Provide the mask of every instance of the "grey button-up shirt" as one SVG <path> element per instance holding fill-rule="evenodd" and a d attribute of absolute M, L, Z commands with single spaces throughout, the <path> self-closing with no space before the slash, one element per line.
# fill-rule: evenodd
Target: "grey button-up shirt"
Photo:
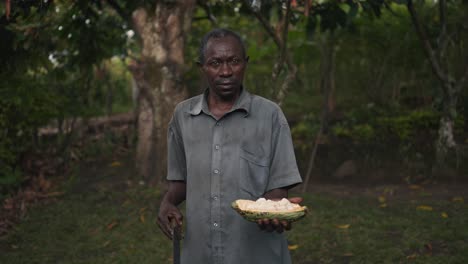
<path fill-rule="evenodd" d="M 265 232 L 260 230 L 256 223 L 246 221 L 232 209 L 231 203 L 237 199 L 249 199 L 254 200 L 273 189 L 294 185 L 301 182 L 296 162 L 288 123 L 280 108 L 274 103 L 262 97 L 250 94 L 244 89 L 232 109 L 218 120 L 210 113 L 207 103 L 207 93 L 192 98 L 180 103 L 176 108 L 168 129 L 168 180 L 181 180 L 187 183 L 185 224 L 186 228 L 182 254 L 182 263 L 189 264 L 260 264 L 291 263 L 286 241 L 283 234 Z"/>

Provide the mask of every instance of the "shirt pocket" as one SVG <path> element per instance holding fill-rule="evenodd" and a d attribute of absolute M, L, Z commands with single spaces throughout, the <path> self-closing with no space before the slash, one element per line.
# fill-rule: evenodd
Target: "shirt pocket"
<path fill-rule="evenodd" d="M 264 155 L 258 153 L 261 151 L 255 151 L 254 148 L 242 146 L 240 150 L 240 187 L 243 192 L 248 194 L 249 198 L 254 199 L 261 197 L 264 193 L 266 189 L 268 183 L 269 167 L 269 158 Z"/>

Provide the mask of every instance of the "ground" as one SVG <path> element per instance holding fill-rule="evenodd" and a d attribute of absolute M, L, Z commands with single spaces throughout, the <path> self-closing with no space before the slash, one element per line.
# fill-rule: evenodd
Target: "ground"
<path fill-rule="evenodd" d="M 418 185 L 326 185 L 312 182 L 305 195 L 294 189 L 292 195 L 305 197 L 305 203 L 310 209 L 309 214 L 302 220 L 294 224 L 293 230 L 286 233 L 294 263 L 468 263 L 468 225 L 467 186 L 438 184 Z M 171 242 L 161 234 L 155 222 L 162 188 L 149 187 L 134 175 L 132 152 L 110 149 L 108 158 L 89 158 L 78 162 L 68 174 L 61 177 L 56 191 L 63 191 L 64 195 L 57 197 L 46 203 L 40 203 L 31 207 L 21 221 L 5 236 L 0 239 L 0 263 L 172 263 Z"/>

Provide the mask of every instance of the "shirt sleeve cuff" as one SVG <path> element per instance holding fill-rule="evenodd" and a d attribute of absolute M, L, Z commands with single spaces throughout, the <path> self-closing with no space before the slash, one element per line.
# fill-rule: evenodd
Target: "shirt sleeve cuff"
<path fill-rule="evenodd" d="M 294 187 L 294 186 L 299 184 L 302 183 L 302 180 L 299 174 L 297 174 L 297 175 L 290 177 L 274 181 L 269 183 L 267 188 L 266 192 L 276 189 L 288 187 Z"/>

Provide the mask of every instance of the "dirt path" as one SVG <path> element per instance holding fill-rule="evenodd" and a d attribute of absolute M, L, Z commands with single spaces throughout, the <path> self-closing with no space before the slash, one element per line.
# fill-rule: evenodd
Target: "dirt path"
<path fill-rule="evenodd" d="M 308 193 L 317 194 L 324 194 L 344 198 L 360 196 L 367 197 L 370 199 L 374 199 L 383 196 L 388 200 L 403 201 L 417 200 L 421 201 L 450 200 L 462 198 L 464 201 L 468 201 L 468 184 L 446 184 L 440 183 L 417 185 L 397 184 L 382 184 L 370 186 L 343 184 L 333 184 L 313 183 L 307 189 Z"/>

